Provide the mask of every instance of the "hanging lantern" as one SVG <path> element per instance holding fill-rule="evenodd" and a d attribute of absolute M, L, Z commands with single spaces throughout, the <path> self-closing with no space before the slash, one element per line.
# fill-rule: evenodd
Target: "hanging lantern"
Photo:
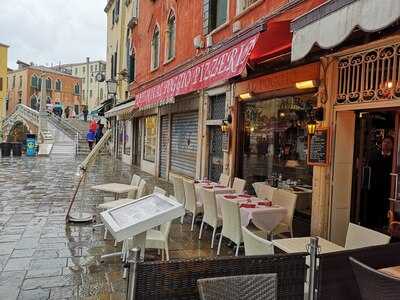
<path fill-rule="evenodd" d="M 315 133 L 317 124 L 315 120 L 310 120 L 307 124 L 307 131 L 308 135 L 314 135 Z"/>

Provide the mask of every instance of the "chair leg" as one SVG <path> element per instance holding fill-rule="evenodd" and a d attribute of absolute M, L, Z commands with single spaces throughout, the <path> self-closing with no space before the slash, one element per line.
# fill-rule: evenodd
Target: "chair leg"
<path fill-rule="evenodd" d="M 166 255 L 166 259 L 168 262 L 170 258 L 169 257 L 169 252 L 168 243 L 165 243 L 165 251 Z"/>
<path fill-rule="evenodd" d="M 238 256 L 239 249 L 240 243 L 236 243 L 236 247 L 235 256 Z"/>
<path fill-rule="evenodd" d="M 163 262 L 164 260 L 164 249 L 161 249 L 162 258 L 161 258 Z"/>
<path fill-rule="evenodd" d="M 183 224 L 184 216 L 185 215 L 181 216 L 180 221 L 181 224 Z"/>
<path fill-rule="evenodd" d="M 104 235 L 103 239 L 106 240 L 107 239 L 107 235 L 108 231 L 106 227 L 104 231 Z"/>
<path fill-rule="evenodd" d="M 202 234 L 202 232 L 204 223 L 203 220 L 200 227 L 199 238 L 198 238 L 200 241 Z"/>
<path fill-rule="evenodd" d="M 293 237 L 293 230 L 291 226 L 290 228 L 290 233 L 292 239 Z"/>
<path fill-rule="evenodd" d="M 117 245 L 117 241 L 115 239 L 114 241 L 114 247 L 118 246 Z"/>
<path fill-rule="evenodd" d="M 191 231 L 195 230 L 194 229 L 194 227 L 195 215 L 193 212 L 192 222 L 191 227 Z"/>
<path fill-rule="evenodd" d="M 217 254 L 218 256 L 220 253 L 220 249 L 222 241 L 222 235 L 221 233 L 218 245 Z"/>
<path fill-rule="evenodd" d="M 211 243 L 211 249 L 213 249 L 214 242 L 215 238 L 216 230 L 216 225 L 213 229 L 213 231 Z"/>

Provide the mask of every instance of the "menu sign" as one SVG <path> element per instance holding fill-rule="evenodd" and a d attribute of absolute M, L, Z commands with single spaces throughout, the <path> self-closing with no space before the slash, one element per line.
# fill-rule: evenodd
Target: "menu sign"
<path fill-rule="evenodd" d="M 307 160 L 309 165 L 328 165 L 328 157 L 329 137 L 328 128 L 324 128 L 322 129 L 317 129 L 314 135 L 309 135 L 308 140 L 308 151 Z"/>

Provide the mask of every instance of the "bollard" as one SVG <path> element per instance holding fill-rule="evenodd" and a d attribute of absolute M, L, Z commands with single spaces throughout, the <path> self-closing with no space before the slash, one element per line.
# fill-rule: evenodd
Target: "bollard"
<path fill-rule="evenodd" d="M 308 300 L 313 300 L 317 299 L 315 292 L 315 283 L 316 277 L 317 265 L 318 243 L 318 238 L 316 237 L 311 237 L 310 239 L 310 243 L 307 250 L 310 255 L 310 262 L 309 279 L 309 283 L 308 281 L 309 287 L 309 295 Z"/>
<path fill-rule="evenodd" d="M 140 248 L 134 248 L 129 250 L 128 256 L 127 263 L 129 266 L 128 284 L 127 285 L 128 289 L 127 294 L 127 300 L 133 300 L 135 299 L 136 289 L 136 281 L 137 263 L 141 260 L 140 257 Z"/>

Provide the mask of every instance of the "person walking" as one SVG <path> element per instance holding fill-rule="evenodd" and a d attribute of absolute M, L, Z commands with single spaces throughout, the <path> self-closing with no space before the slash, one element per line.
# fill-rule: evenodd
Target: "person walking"
<path fill-rule="evenodd" d="M 93 149 L 93 145 L 96 140 L 96 132 L 90 129 L 89 128 L 87 135 L 87 140 L 90 151 Z"/>
<path fill-rule="evenodd" d="M 65 117 L 67 120 L 69 118 L 70 114 L 70 110 L 69 106 L 67 106 L 64 111 Z"/>
<path fill-rule="evenodd" d="M 103 130 L 104 126 L 101 122 L 100 119 L 97 123 L 96 136 L 96 143 L 98 143 L 103 136 Z"/>
<path fill-rule="evenodd" d="M 85 105 L 83 109 L 84 121 L 87 122 L 88 113 L 88 109 Z"/>

